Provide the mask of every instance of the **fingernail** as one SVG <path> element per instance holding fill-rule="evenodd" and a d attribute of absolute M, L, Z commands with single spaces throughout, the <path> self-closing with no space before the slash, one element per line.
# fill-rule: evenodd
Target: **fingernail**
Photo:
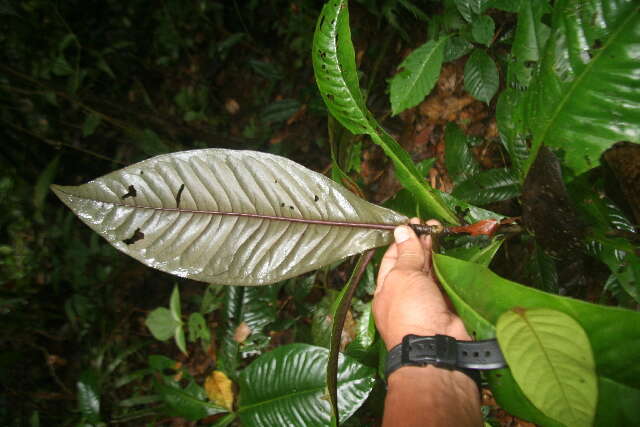
<path fill-rule="evenodd" d="M 411 229 L 405 226 L 402 226 L 395 228 L 394 233 L 395 242 L 399 244 L 411 238 Z"/>

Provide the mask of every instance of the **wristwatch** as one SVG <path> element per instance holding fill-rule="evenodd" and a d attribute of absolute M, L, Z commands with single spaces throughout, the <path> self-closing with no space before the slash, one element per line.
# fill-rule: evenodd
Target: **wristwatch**
<path fill-rule="evenodd" d="M 496 339 L 473 341 L 459 341 L 448 335 L 420 336 L 411 334 L 404 337 L 401 344 L 396 345 L 389 352 L 386 367 L 386 377 L 388 378 L 391 373 L 403 366 L 421 366 L 430 365 L 451 370 L 459 370 L 472 378 L 480 388 L 480 376 L 478 370 L 487 370 L 503 368 L 507 366 Z"/>

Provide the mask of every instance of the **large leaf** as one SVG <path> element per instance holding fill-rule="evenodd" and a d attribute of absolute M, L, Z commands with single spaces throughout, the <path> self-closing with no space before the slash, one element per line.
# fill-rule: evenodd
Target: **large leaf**
<path fill-rule="evenodd" d="M 390 97 L 393 115 L 397 114 L 420 103 L 429 93 L 435 85 L 439 77 L 443 58 L 444 47 L 447 41 L 448 37 L 442 37 L 437 40 L 431 40 L 414 50 L 398 67 L 400 71 L 392 78 L 390 86 Z"/>
<path fill-rule="evenodd" d="M 539 148 L 543 144 L 564 149 L 565 163 L 576 175 L 598 165 L 601 153 L 613 143 L 622 140 L 640 143 L 640 69 L 637 53 L 640 48 L 640 8 L 635 0 L 562 0 L 555 3 L 552 22 L 552 33 L 545 47 L 539 71 L 529 90 L 529 123 L 533 133 L 532 154 L 527 166 L 532 164 Z"/>
<path fill-rule="evenodd" d="M 327 1 L 319 17 L 314 35 L 312 54 L 314 72 L 319 90 L 331 114 L 344 126 L 355 134 L 368 134 L 376 144 L 380 145 L 384 152 L 393 162 L 399 180 L 414 196 L 424 208 L 426 214 L 448 223 L 457 224 L 458 220 L 454 214 L 444 203 L 438 193 L 428 186 L 416 167 L 408 153 L 380 126 L 367 109 L 359 85 L 354 50 L 351 40 L 349 24 L 349 14 L 346 0 Z"/>
<path fill-rule="evenodd" d="M 527 310 L 517 307 L 502 314 L 497 322 L 496 331 L 502 352 L 514 376 L 526 395 L 542 412 L 568 426 L 592 426 L 597 399 L 597 385 L 594 361 L 590 343 L 584 331 L 576 321 L 566 314 L 559 311 L 542 308 Z"/>
<path fill-rule="evenodd" d="M 519 306 L 526 309 L 547 308 L 564 312 L 574 318 L 586 332 L 592 347 L 598 378 L 599 399 L 596 411 L 595 425 L 632 425 L 640 416 L 640 365 L 628 362 L 640 359 L 640 313 L 633 311 L 612 307 L 601 306 L 569 298 L 553 295 L 520 285 L 502 278 L 482 266 L 441 255 L 434 255 L 434 266 L 442 284 L 469 331 L 478 339 L 495 338 L 495 324 L 502 313 Z M 509 412 L 542 425 L 556 425 L 558 424 L 536 409 L 522 393 L 508 369 L 490 372 L 488 378 L 498 403 Z"/>
<path fill-rule="evenodd" d="M 229 287 L 225 289 L 223 317 L 223 332 L 220 344 L 219 359 L 220 369 L 235 380 L 238 363 L 241 356 L 241 343 L 237 340 L 236 331 L 242 327 L 249 335 L 245 338 L 251 338 L 251 335 L 264 333 L 267 326 L 276 320 L 278 311 L 277 298 L 280 287 L 276 285 L 262 287 Z"/>
<path fill-rule="evenodd" d="M 449 176 L 455 184 L 463 181 L 479 172 L 480 168 L 478 162 L 469 147 L 467 135 L 454 123 L 448 123 L 445 130 L 445 163 Z"/>
<path fill-rule="evenodd" d="M 327 363 L 328 349 L 302 344 L 292 344 L 283 346 L 261 356 L 242 372 L 239 383 L 240 391 L 238 415 L 245 426 L 314 425 L 329 425 L 331 417 L 331 410 L 329 402 L 325 395 L 325 371 Z M 340 398 L 340 419 L 347 419 L 364 402 L 373 387 L 375 370 L 364 366 L 346 356 L 340 356 L 338 376 L 338 391 Z"/>
<path fill-rule="evenodd" d="M 264 153 L 215 149 L 204 149 L 158 156 L 116 171 L 78 187 L 52 186 L 53 191 L 89 226 L 108 240 L 112 245 L 149 266 L 180 276 L 212 283 L 234 285 L 263 285 L 289 278 L 374 247 L 389 244 L 391 233 L 370 224 L 395 225 L 406 221 L 406 217 L 366 202 L 324 176 L 309 170 L 288 159 Z"/>
<path fill-rule="evenodd" d="M 475 98 L 488 104 L 491 100 L 497 91 L 499 86 L 499 74 L 495 63 L 491 57 L 485 52 L 477 48 L 468 58 L 464 70 L 464 85 L 467 92 Z"/>
<path fill-rule="evenodd" d="M 512 168 L 518 175 L 520 182 L 524 182 L 526 176 L 524 169 L 527 160 L 529 156 L 529 149 L 527 143 L 528 134 L 526 128 L 526 118 L 524 104 L 524 94 L 516 89 L 511 88 L 507 88 L 500 94 L 496 107 L 496 122 L 500 135 L 501 141 L 505 147 L 510 157 Z"/>
<path fill-rule="evenodd" d="M 474 176 L 470 177 L 455 187 L 452 193 L 455 197 L 477 205 L 484 205 L 498 201 L 507 200 L 515 197 L 520 194 L 520 186 L 517 175 L 510 169 L 496 168 L 484 171 Z"/>

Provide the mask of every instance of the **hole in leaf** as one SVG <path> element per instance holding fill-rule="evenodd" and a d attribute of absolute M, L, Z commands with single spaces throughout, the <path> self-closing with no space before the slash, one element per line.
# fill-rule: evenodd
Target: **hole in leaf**
<path fill-rule="evenodd" d="M 140 240 L 142 240 L 145 236 L 143 232 L 141 232 L 140 228 L 137 228 L 134 232 L 133 236 L 127 239 L 122 240 L 126 245 L 130 245 L 135 243 Z"/>
<path fill-rule="evenodd" d="M 181 197 L 183 191 L 185 187 L 185 186 L 184 182 L 180 187 L 176 195 L 176 208 L 178 208 L 180 207 Z"/>
<path fill-rule="evenodd" d="M 479 352 L 473 352 L 473 356 L 477 358 L 478 356 L 479 358 Z"/>
<path fill-rule="evenodd" d="M 133 185 L 129 185 L 128 190 L 129 191 L 120 198 L 123 199 L 123 200 L 129 197 L 133 197 L 135 198 L 137 194 L 137 192 L 134 186 Z"/>
<path fill-rule="evenodd" d="M 314 200 L 316 203 L 319 199 L 320 198 L 316 195 L 314 195 Z"/>
<path fill-rule="evenodd" d="M 280 207 L 284 207 L 285 205 L 286 204 L 282 202 L 281 204 L 280 202 Z"/>
<path fill-rule="evenodd" d="M 491 353 L 490 351 L 485 351 L 484 355 L 486 356 L 484 357 L 490 357 Z"/>
<path fill-rule="evenodd" d="M 289 206 L 290 210 L 294 210 L 294 207 L 293 206 Z"/>
<path fill-rule="evenodd" d="M 465 357 L 469 356 L 468 355 L 468 352 L 466 351 L 462 351 L 462 355 Z"/>

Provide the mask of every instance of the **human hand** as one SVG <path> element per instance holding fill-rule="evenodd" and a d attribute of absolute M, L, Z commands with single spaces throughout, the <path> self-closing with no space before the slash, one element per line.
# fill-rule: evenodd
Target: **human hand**
<path fill-rule="evenodd" d="M 405 335 L 412 334 L 427 336 L 439 334 L 448 335 L 460 340 L 467 340 L 471 339 L 459 317 L 450 308 L 448 302 L 435 280 L 431 266 L 432 239 L 429 235 L 418 237 L 409 226 L 399 226 L 394 231 L 395 242 L 389 247 L 382 260 L 378 274 L 377 285 L 373 301 L 373 311 L 377 327 L 388 349 L 400 343 Z M 426 224 L 437 225 L 438 221 L 432 220 Z M 415 217 L 410 222 L 416 224 L 420 221 Z"/>

